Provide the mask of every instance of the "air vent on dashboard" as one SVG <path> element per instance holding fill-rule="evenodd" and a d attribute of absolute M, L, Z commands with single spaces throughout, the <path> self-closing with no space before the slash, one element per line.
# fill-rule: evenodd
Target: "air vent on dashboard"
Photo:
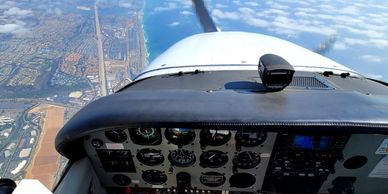
<path fill-rule="evenodd" d="M 292 81 L 289 86 L 289 88 L 293 88 L 314 89 L 335 89 L 315 77 L 312 77 L 294 76 Z"/>

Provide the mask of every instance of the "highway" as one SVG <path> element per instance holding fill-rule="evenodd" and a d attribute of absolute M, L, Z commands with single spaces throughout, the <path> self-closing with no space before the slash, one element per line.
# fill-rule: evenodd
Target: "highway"
<path fill-rule="evenodd" d="M 107 86 L 106 82 L 104 57 L 103 48 L 101 31 L 99 19 L 98 9 L 97 2 L 96 2 L 94 6 L 95 20 L 96 28 L 97 46 L 98 52 L 99 72 L 100 91 L 100 95 L 102 96 L 106 96 L 107 94 Z"/>

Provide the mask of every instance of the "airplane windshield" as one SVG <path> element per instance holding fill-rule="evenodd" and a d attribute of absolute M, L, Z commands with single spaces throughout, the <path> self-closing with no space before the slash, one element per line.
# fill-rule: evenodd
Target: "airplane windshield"
<path fill-rule="evenodd" d="M 0 0 L 0 177 L 19 181 L 25 178 L 38 179 L 51 190 L 58 180 L 67 163 L 67 159 L 59 155 L 55 149 L 54 142 L 57 132 L 76 112 L 89 103 L 99 98 L 113 93 L 123 86 L 129 83 L 153 60 L 175 43 L 186 37 L 203 32 L 191 0 L 42 0 L 18 1 Z M 244 0 L 204 0 L 205 4 L 219 31 L 247 31 L 272 36 L 286 40 L 331 59 L 370 78 L 384 81 L 388 80 L 388 1 L 372 0 L 346 1 L 342 0 L 326 1 L 309 0 L 305 1 L 291 0 L 264 1 Z M 318 146 L 313 145 L 312 140 L 304 136 L 296 136 L 294 144 L 295 149 L 307 149 L 324 150 L 331 139 L 327 137 L 322 139 Z M 112 136 L 118 139 L 122 134 L 116 132 Z"/>

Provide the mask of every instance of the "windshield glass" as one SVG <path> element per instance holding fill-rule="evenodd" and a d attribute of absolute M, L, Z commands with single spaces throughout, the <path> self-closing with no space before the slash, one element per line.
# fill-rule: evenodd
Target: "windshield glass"
<path fill-rule="evenodd" d="M 221 31 L 244 31 L 258 33 L 277 37 L 286 40 L 323 55 L 368 77 L 383 80 L 388 78 L 387 54 L 388 46 L 388 2 L 375 0 L 371 1 L 317 1 L 313 0 L 305 1 L 284 0 L 272 1 L 246 1 L 230 0 L 226 1 L 206 0 L 206 4 L 213 19 Z M 202 30 L 196 19 L 195 13 L 192 9 L 189 1 L 177 1 L 173 0 L 160 2 L 161 1 L 146 1 L 144 27 L 148 36 L 149 59 L 152 60 L 172 44 L 184 37 L 201 32 Z"/>
<path fill-rule="evenodd" d="M 17 1 L 0 0 L 0 177 L 18 180 L 25 178 L 36 178 L 51 189 L 66 165 L 66 160 L 58 155 L 54 146 L 54 140 L 57 132 L 72 115 L 88 103 L 100 97 L 111 93 L 132 80 L 154 59 L 176 42 L 188 36 L 203 32 L 190 0 L 47 0 Z M 244 31 L 264 34 L 281 38 L 328 57 L 368 77 L 387 81 L 388 77 L 388 2 L 376 0 L 366 1 L 362 0 L 354 1 L 337 0 L 333 1 L 304 1 L 282 0 L 275 1 L 217 0 L 206 0 L 205 3 L 213 19 L 221 31 Z"/>

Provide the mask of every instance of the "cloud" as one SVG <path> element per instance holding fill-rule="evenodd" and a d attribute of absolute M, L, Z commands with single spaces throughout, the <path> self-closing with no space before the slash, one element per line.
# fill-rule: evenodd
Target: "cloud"
<path fill-rule="evenodd" d="M 237 0 L 233 0 L 232 2 L 236 5 L 241 5 L 241 2 Z"/>
<path fill-rule="evenodd" d="M 170 23 L 169 25 L 170 27 L 174 27 L 180 25 L 180 22 L 175 21 L 175 22 Z"/>
<path fill-rule="evenodd" d="M 260 5 L 256 2 L 248 1 L 250 2 L 244 2 L 244 4 L 250 6 L 254 7 L 258 7 Z"/>
<path fill-rule="evenodd" d="M 258 27 L 266 27 L 270 25 L 271 24 L 267 21 L 263 19 L 256 17 L 256 11 L 251 8 L 247 7 L 242 7 L 237 10 L 239 11 L 241 16 L 240 16 L 242 20 L 243 21 L 247 24 L 251 26 Z"/>
<path fill-rule="evenodd" d="M 17 7 L 13 7 L 9 9 L 3 12 L 5 13 L 2 13 L 6 16 L 10 16 L 25 17 L 30 16 L 32 15 L 32 11 L 31 10 L 27 10 L 21 9 Z"/>
<path fill-rule="evenodd" d="M 351 15 L 358 15 L 360 11 L 359 10 L 356 6 L 348 6 L 346 7 L 342 9 L 341 8 L 341 13 Z"/>
<path fill-rule="evenodd" d="M 287 9 L 290 7 L 285 5 L 284 5 L 271 1 L 266 1 L 266 5 L 267 3 L 271 8 L 282 9 Z"/>
<path fill-rule="evenodd" d="M 125 2 L 119 2 L 118 6 L 119 4 L 119 7 L 127 8 L 131 8 L 132 7 L 131 3 Z"/>
<path fill-rule="evenodd" d="M 360 56 L 360 58 L 368 62 L 372 62 L 377 63 L 381 62 L 382 60 L 379 56 L 373 55 L 364 55 Z"/>
<path fill-rule="evenodd" d="M 167 11 L 173 10 L 178 8 L 178 5 L 174 2 L 165 2 L 163 6 L 157 7 L 154 8 L 155 13 L 156 12 Z"/>
<path fill-rule="evenodd" d="M 302 32 L 306 32 L 324 35 L 329 36 L 337 33 L 336 30 L 329 28 L 323 28 L 319 26 L 315 25 L 311 25 L 311 22 L 308 20 L 298 20 L 283 16 L 277 16 L 272 23 L 272 24 L 275 28 L 271 30 L 278 34 L 291 34 L 295 35 Z"/>
<path fill-rule="evenodd" d="M 224 4 L 217 3 L 216 5 L 215 3 L 215 7 L 220 9 L 223 8 L 227 8 L 228 6 Z"/>
<path fill-rule="evenodd" d="M 303 7 L 301 8 L 296 8 L 296 10 L 301 12 L 316 13 L 317 11 L 318 10 L 311 8 L 307 8 Z"/>
<path fill-rule="evenodd" d="M 358 45 L 364 45 L 362 46 L 368 45 L 368 41 L 366 40 L 361 39 L 349 38 L 344 38 L 344 43 L 346 43 L 346 44 L 351 46 Z"/>
<path fill-rule="evenodd" d="M 224 12 L 219 9 L 213 9 L 212 12 L 212 16 L 218 19 L 227 19 L 235 21 L 240 19 L 239 14 L 236 12 L 228 12 L 226 11 Z"/>
<path fill-rule="evenodd" d="M 345 43 L 341 42 L 337 42 L 333 45 L 333 49 L 336 50 L 347 50 L 349 48 Z"/>
<path fill-rule="evenodd" d="M 372 44 L 372 46 L 376 46 L 378 48 L 384 48 L 388 47 L 388 40 L 384 39 L 371 39 L 370 41 Z"/>
<path fill-rule="evenodd" d="M 279 9 L 270 9 L 263 12 L 266 14 L 270 14 L 279 15 L 288 16 L 289 14 L 289 13 L 283 10 Z"/>
<path fill-rule="evenodd" d="M 28 29 L 23 26 L 25 25 L 13 23 L 11 24 L 6 24 L 0 25 L 0 34 L 4 33 L 6 34 L 10 34 L 23 35 L 29 32 L 29 30 Z"/>
<path fill-rule="evenodd" d="M 185 10 L 181 11 L 180 10 L 180 14 L 186 16 L 190 15 L 194 15 L 193 12 Z"/>
<path fill-rule="evenodd" d="M 382 80 L 383 81 L 384 80 L 384 76 L 379 74 L 367 74 L 366 77 L 367 77 L 378 80 Z"/>

